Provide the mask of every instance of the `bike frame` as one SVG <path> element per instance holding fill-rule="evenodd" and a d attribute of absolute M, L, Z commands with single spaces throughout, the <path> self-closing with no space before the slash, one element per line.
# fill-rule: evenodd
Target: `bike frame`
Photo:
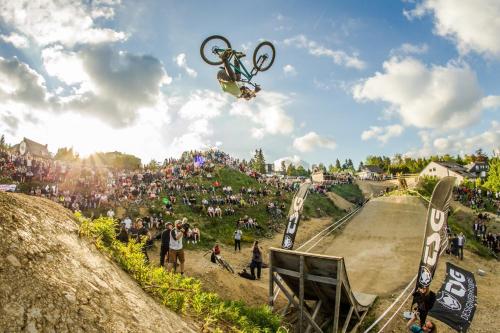
<path fill-rule="evenodd" d="M 255 87 L 255 84 L 251 82 L 252 78 L 256 76 L 257 72 L 255 66 L 250 73 L 249 73 L 242 61 L 238 58 L 236 58 L 236 62 L 237 61 L 239 65 L 239 70 L 232 62 L 232 61 L 235 56 L 234 51 L 233 49 L 230 56 L 227 60 L 229 65 L 233 70 L 236 74 L 240 74 L 247 79 L 246 80 L 239 80 L 242 82 L 250 84 Z M 226 51 L 225 49 L 215 49 L 214 51 L 217 55 Z M 260 56 L 257 62 L 257 63 L 261 60 L 262 56 Z M 255 70 L 255 74 L 251 74 L 254 72 Z"/>

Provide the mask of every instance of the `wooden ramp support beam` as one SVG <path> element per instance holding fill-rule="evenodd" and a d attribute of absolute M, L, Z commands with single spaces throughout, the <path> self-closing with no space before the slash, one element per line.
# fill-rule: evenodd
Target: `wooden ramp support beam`
<path fill-rule="evenodd" d="M 292 305 L 299 311 L 297 332 L 302 333 L 309 333 L 313 332 L 320 333 L 328 331 L 346 333 L 349 328 L 356 329 L 363 319 L 375 299 L 373 295 L 355 295 L 351 290 L 346 271 L 343 258 L 272 248 L 271 247 L 269 260 L 270 266 L 269 295 L 269 306 L 274 307 L 276 289 L 281 290 L 288 301 L 285 311 Z M 357 300 L 356 296 L 360 297 L 361 303 Z"/>

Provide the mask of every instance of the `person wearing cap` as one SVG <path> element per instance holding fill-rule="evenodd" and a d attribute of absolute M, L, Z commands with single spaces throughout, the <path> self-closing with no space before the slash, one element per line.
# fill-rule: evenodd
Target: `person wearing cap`
<path fill-rule="evenodd" d="M 168 222 L 167 221 L 166 226 L 161 235 L 161 239 L 160 258 L 160 266 L 164 266 L 165 258 L 166 256 L 168 260 L 168 257 L 170 239 L 170 233 L 173 227 L 173 226 L 172 222 Z"/>
<path fill-rule="evenodd" d="M 170 235 L 168 259 L 168 272 L 172 271 L 172 269 L 178 258 L 180 264 L 180 272 L 182 276 L 184 273 L 184 260 L 185 262 L 182 240 L 185 231 L 182 225 L 182 221 L 177 220 L 175 224 L 175 229 L 171 230 Z"/>

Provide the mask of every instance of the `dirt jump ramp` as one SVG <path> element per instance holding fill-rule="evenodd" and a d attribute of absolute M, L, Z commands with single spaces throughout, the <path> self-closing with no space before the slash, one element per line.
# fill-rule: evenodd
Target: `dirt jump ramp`
<path fill-rule="evenodd" d="M 195 331 L 177 315 L 157 303 L 148 295 L 121 269 L 100 253 L 94 246 L 78 236 L 78 226 L 68 210 L 48 200 L 16 194 L 0 193 L 0 332 L 191 332 Z"/>

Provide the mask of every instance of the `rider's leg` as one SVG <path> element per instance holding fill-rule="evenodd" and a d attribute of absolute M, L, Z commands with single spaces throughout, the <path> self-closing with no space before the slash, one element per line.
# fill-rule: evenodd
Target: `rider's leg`
<path fill-rule="evenodd" d="M 235 73 L 236 81 L 240 81 L 241 79 L 240 66 L 238 58 L 235 56 L 233 61 L 235 69 Z"/>
<path fill-rule="evenodd" d="M 223 61 L 224 68 L 226 72 L 231 79 L 231 81 L 237 81 L 237 79 L 236 75 L 230 65 L 229 58 L 229 54 L 225 52 L 224 52 L 221 57 Z"/>

